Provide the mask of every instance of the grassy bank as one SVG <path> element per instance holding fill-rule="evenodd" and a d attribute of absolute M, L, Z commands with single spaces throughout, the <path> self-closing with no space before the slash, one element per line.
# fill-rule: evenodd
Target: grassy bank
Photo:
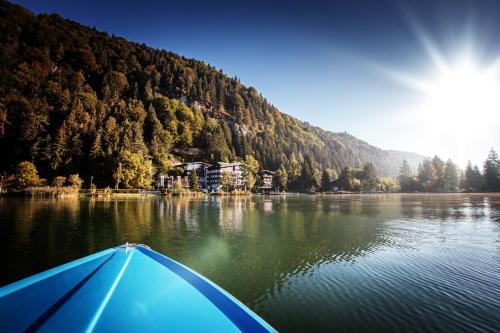
<path fill-rule="evenodd" d="M 35 197 L 61 197 L 78 196 L 79 192 L 78 188 L 71 186 L 58 187 L 46 186 L 37 186 L 35 187 L 29 187 L 24 190 L 24 194 L 28 196 Z"/>

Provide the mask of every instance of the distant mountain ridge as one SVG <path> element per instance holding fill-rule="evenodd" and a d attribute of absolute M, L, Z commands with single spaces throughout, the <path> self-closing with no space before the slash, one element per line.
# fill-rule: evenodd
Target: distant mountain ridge
<path fill-rule="evenodd" d="M 163 50 L 155 49 L 95 30 L 55 15 L 35 15 L 20 6 L 0 1 L 0 148 L 4 155 L 0 162 L 0 170 L 11 170 L 22 160 L 33 161 L 45 177 L 78 171 L 84 178 L 93 175 L 101 184 L 111 184 L 118 168 L 122 167 L 124 159 L 130 163 L 132 156 L 140 164 L 151 163 L 156 170 L 168 168 L 169 162 L 176 159 L 213 161 L 232 161 L 252 154 L 265 169 L 275 170 L 283 164 L 287 169 L 294 159 L 302 164 L 307 155 L 317 169 L 332 168 L 338 171 L 345 166 L 361 167 L 365 162 L 372 162 L 380 175 L 396 175 L 404 158 L 414 168 L 424 159 L 423 155 L 377 148 L 349 134 L 326 131 L 281 112 L 271 104 L 253 87 L 246 87 L 236 78 L 231 78 L 210 65 Z"/>

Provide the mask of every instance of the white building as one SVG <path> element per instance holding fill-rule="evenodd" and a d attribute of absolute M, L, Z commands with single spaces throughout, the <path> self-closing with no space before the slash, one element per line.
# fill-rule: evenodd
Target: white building
<path fill-rule="evenodd" d="M 258 190 L 261 192 L 268 192 L 272 191 L 273 183 L 273 177 L 275 173 L 275 172 L 268 170 L 261 170 L 260 173 L 260 179 L 259 186 Z"/>
<path fill-rule="evenodd" d="M 189 178 L 192 174 L 195 170 L 200 180 L 200 185 L 201 189 L 207 189 L 207 173 L 208 169 L 213 165 L 203 162 L 188 162 L 184 163 L 180 163 L 173 166 L 181 168 L 184 170 L 184 176 L 185 176 Z"/>
<path fill-rule="evenodd" d="M 241 167 L 241 163 L 236 162 L 234 163 L 218 163 L 208 168 L 207 173 L 207 189 L 211 192 L 218 192 L 223 189 L 222 178 L 224 173 L 229 173 L 231 177 L 232 183 L 231 185 L 232 189 L 242 189 L 245 184 L 245 180 L 243 175 L 243 171 Z"/>

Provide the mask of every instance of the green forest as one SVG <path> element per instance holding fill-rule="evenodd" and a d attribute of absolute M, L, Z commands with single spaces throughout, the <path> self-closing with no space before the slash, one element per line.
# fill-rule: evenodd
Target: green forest
<path fill-rule="evenodd" d="M 495 192 L 500 191 L 500 163 L 498 155 L 494 149 L 491 149 L 481 169 L 477 165 L 473 165 L 469 162 L 464 172 L 457 167 L 451 160 L 445 162 L 436 156 L 431 159 L 426 159 L 418 166 L 417 173 L 412 172 L 408 164 L 405 160 L 400 168 L 400 173 L 398 177 L 401 192 L 455 192 L 459 191 L 472 192 Z"/>
<path fill-rule="evenodd" d="M 243 160 L 248 154 L 260 162 L 260 167 L 271 170 L 291 170 L 292 180 L 297 169 L 321 175 L 323 169 L 340 171 L 345 167 L 362 168 L 369 161 L 382 176 L 396 176 L 402 160 L 406 159 L 415 168 L 424 157 L 417 154 L 383 150 L 372 146 L 346 133 L 332 133 L 298 120 L 281 112 L 264 98 L 255 88 L 244 86 L 239 79 L 226 76 L 223 72 L 201 61 L 186 58 L 168 51 L 155 49 L 95 30 L 55 15 L 35 15 L 20 6 L 0 1 L 0 152 L 0 173 L 12 175 L 21 161 L 29 161 L 35 165 L 41 177 L 51 179 L 61 175 L 79 174 L 88 187 L 91 176 L 96 186 L 147 187 L 156 174 L 169 171 L 174 161 L 200 160 L 210 162 Z"/>

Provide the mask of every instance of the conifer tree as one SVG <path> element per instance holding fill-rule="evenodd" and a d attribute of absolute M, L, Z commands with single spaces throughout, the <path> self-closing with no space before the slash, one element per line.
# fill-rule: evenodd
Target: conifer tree
<path fill-rule="evenodd" d="M 492 148 L 489 153 L 487 158 L 483 165 L 483 172 L 485 191 L 500 191 L 500 161 L 498 160 L 498 156 L 495 150 Z"/>
<path fill-rule="evenodd" d="M 435 185 L 438 178 L 436 172 L 433 162 L 429 159 L 425 159 L 421 165 L 419 165 L 418 172 L 418 178 L 422 191 L 432 191 L 436 189 Z"/>
<path fill-rule="evenodd" d="M 374 189 L 376 185 L 377 179 L 377 173 L 375 168 L 371 162 L 369 162 L 364 165 L 363 170 L 361 176 L 362 186 L 364 190 L 368 190 L 369 191 Z"/>
<path fill-rule="evenodd" d="M 289 183 L 292 185 L 290 186 L 296 187 L 298 179 L 301 174 L 302 171 L 301 166 L 299 162 L 296 157 L 295 153 L 292 153 L 290 159 L 290 165 L 288 170 L 287 171 Z"/>
<path fill-rule="evenodd" d="M 449 158 L 445 165 L 445 170 L 443 180 L 444 178 L 444 190 L 448 192 L 454 192 L 458 191 L 459 187 L 459 183 L 458 170 L 454 163 Z"/>
<path fill-rule="evenodd" d="M 466 192 L 478 192 L 482 190 L 483 186 L 483 181 L 482 176 L 479 169 L 477 165 L 473 167 L 472 166 L 470 160 L 465 170 L 463 187 Z"/>
<path fill-rule="evenodd" d="M 223 188 L 226 191 L 230 191 L 233 185 L 233 176 L 231 172 L 226 170 L 222 172 L 222 176 L 221 181 Z"/>
<path fill-rule="evenodd" d="M 341 171 L 340 175 L 338 180 L 340 188 L 343 191 L 349 191 L 351 190 L 352 180 L 354 179 L 353 174 L 353 170 L 349 167 L 344 167 Z"/>
<path fill-rule="evenodd" d="M 190 185 L 190 189 L 194 191 L 200 191 L 201 188 L 200 183 L 200 178 L 196 170 L 193 170 L 190 176 L 189 181 Z"/>
<path fill-rule="evenodd" d="M 321 180 L 321 190 L 324 192 L 330 191 L 331 190 L 330 181 L 330 176 L 327 170 L 328 169 L 324 169 L 322 173 Z"/>
<path fill-rule="evenodd" d="M 299 183 L 301 187 L 304 191 L 310 192 L 314 192 L 319 188 L 320 184 L 320 176 L 315 169 L 310 156 L 306 155 L 302 169 Z"/>
<path fill-rule="evenodd" d="M 279 168 L 276 172 L 274 176 L 273 180 L 276 186 L 278 186 L 281 191 L 285 191 L 287 190 L 288 182 L 288 175 L 286 169 L 282 163 Z"/>
<path fill-rule="evenodd" d="M 411 170 L 409 165 L 406 159 L 404 159 L 400 168 L 398 179 L 401 189 L 401 191 L 406 192 L 412 191 L 411 190 Z"/>
<path fill-rule="evenodd" d="M 432 160 L 432 164 L 434 168 L 435 174 L 435 179 L 431 189 L 428 189 L 438 192 L 442 191 L 446 191 L 446 182 L 445 178 L 446 168 L 445 162 L 440 158 L 436 155 L 437 156 L 434 156 Z"/>

